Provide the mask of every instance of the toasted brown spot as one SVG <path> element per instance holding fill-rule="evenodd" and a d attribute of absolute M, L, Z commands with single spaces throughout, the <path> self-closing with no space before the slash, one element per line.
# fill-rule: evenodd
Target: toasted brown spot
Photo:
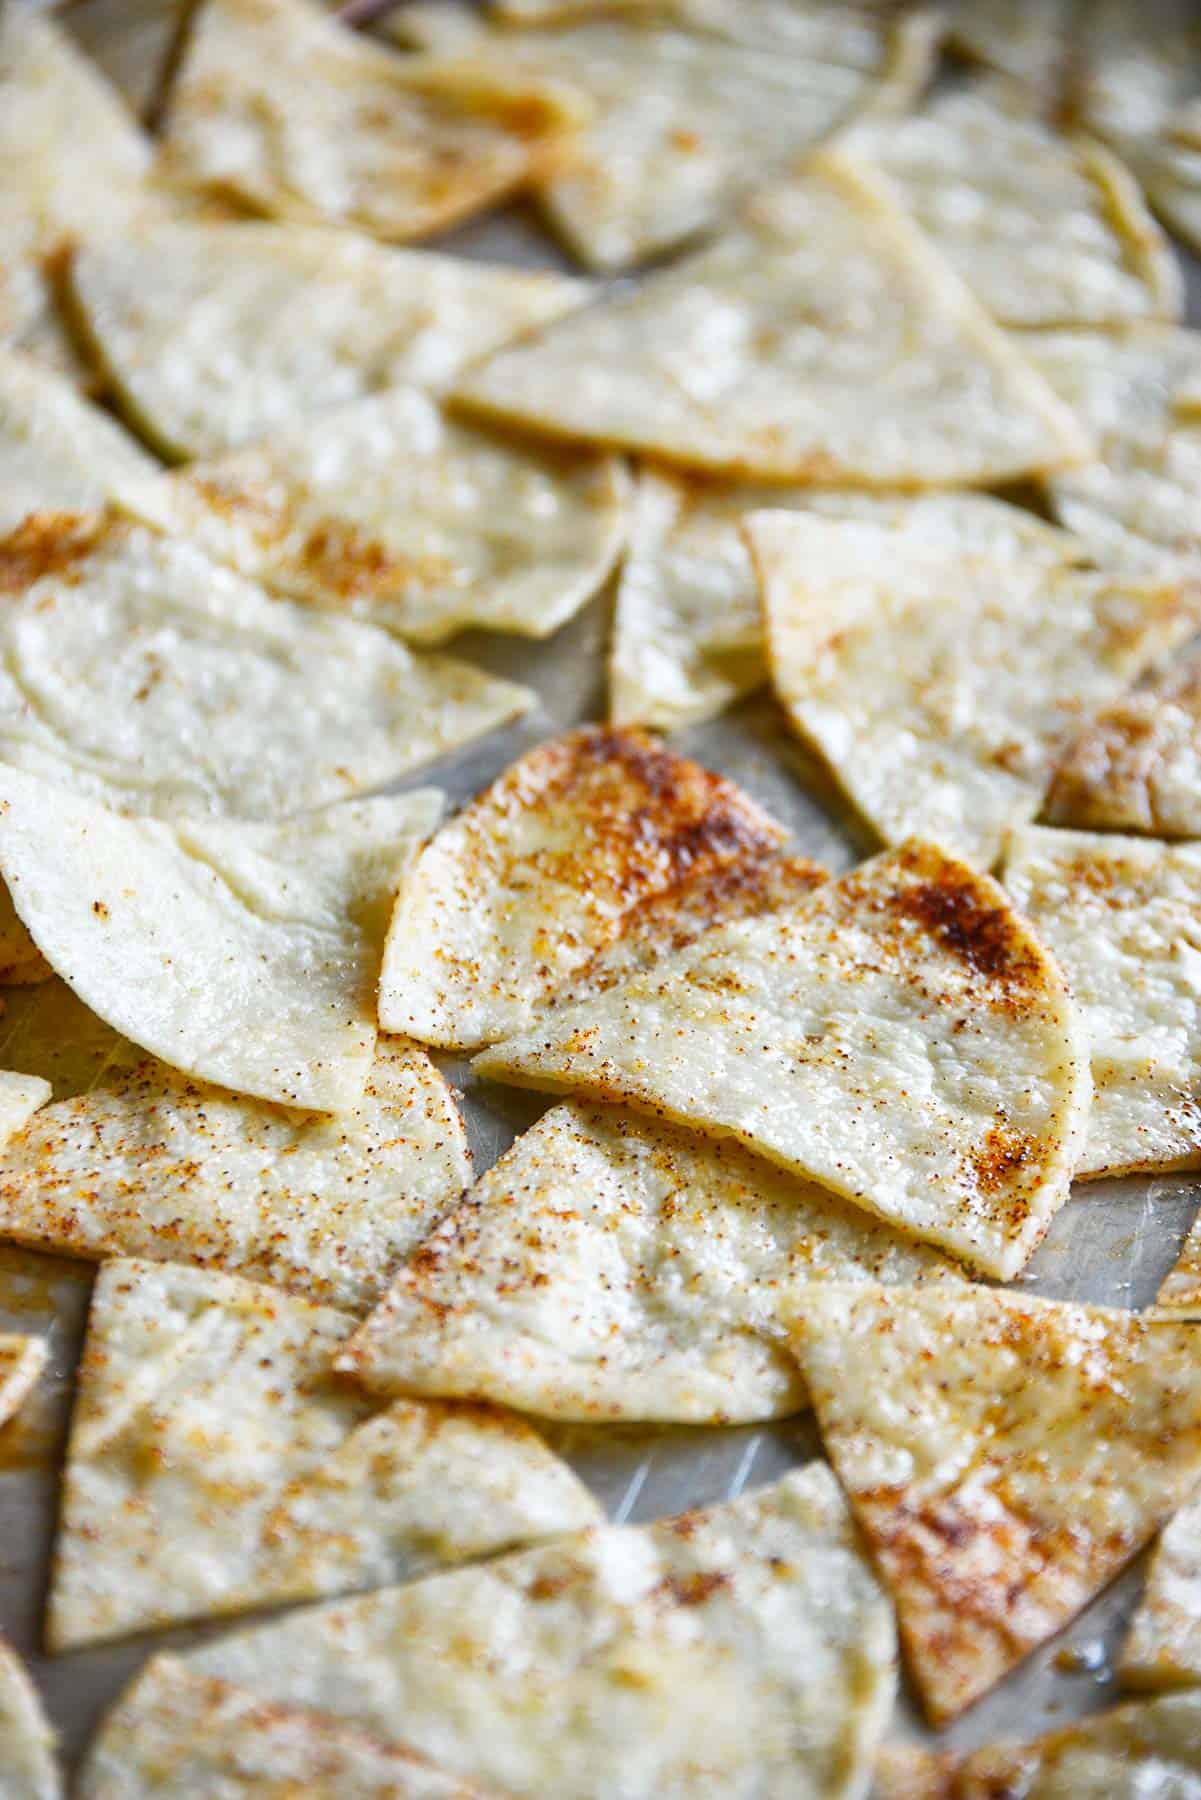
<path fill-rule="evenodd" d="M 103 522 L 100 515 L 47 511 L 32 513 L 12 532 L 0 540 L 0 594 L 16 594 L 45 576 L 64 573 L 88 555 L 99 540 Z"/>
<path fill-rule="evenodd" d="M 894 901 L 897 910 L 920 925 L 941 946 L 975 974 L 989 981 L 1017 988 L 1033 986 L 1040 978 L 1039 960 L 1014 915 L 1005 905 L 990 902 L 979 890 L 965 882 L 953 865 L 948 865 L 932 879 L 899 888 Z"/>

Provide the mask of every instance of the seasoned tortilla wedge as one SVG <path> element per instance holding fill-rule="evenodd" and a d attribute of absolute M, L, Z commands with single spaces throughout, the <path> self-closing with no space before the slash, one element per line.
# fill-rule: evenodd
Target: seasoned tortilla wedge
<path fill-rule="evenodd" d="M 112 419 L 82 398 L 72 382 L 33 359 L 0 347 L 0 537 L 9 535 L 32 514 L 91 511 L 157 479 L 158 467 Z"/>
<path fill-rule="evenodd" d="M 47 1637 L 55 1650 L 194 1618 L 379 1586 L 593 1524 L 600 1512 L 584 1487 L 527 1426 L 508 1416 L 476 1409 L 403 1402 L 382 1411 L 330 1378 L 330 1359 L 354 1323 L 347 1315 L 235 1277 L 179 1266 L 116 1259 L 104 1265 L 94 1292 L 65 1468 L 61 1517 L 48 1609 Z"/>
<path fill-rule="evenodd" d="M 976 1287 L 912 1290 L 816 1283 L 806 1292 L 793 1341 L 812 1395 L 822 1436 L 874 1559 L 892 1594 L 911 1673 L 931 1720 L 941 1725 L 978 1699 L 1033 1649 L 1070 1622 L 1140 1549 L 1201 1480 L 1201 1371 L 1190 1326 L 1153 1322 L 1130 1312 L 1048 1301 Z"/>
<path fill-rule="evenodd" d="M 63 1787 L 55 1753 L 55 1739 L 38 1695 L 22 1663 L 12 1649 L 0 1639 L 0 1767 L 4 1771 L 6 1800 L 62 1800 Z"/>
<path fill-rule="evenodd" d="M 735 476 L 833 486 L 921 488 L 989 484 L 1081 464 L 1092 448 L 1081 427 L 986 315 L 906 214 L 887 180 L 843 155 L 827 151 L 809 160 L 809 173 L 756 194 L 712 248 L 592 305 L 499 352 L 457 383 L 454 394 L 473 411 L 569 440 L 613 444 L 668 461 Z"/>
<path fill-rule="evenodd" d="M 862 1793 L 895 1690 L 891 1612 L 854 1540 L 844 1502 L 828 1469 L 818 1463 L 723 1506 L 638 1528 L 604 1527 L 483 1565 L 303 1612 L 189 1652 L 180 1659 L 190 1673 L 225 1680 L 273 1704 L 317 1708 L 382 1736 L 402 1730 L 405 1743 L 448 1771 L 517 1799 L 593 1800 L 600 1795 L 632 1800 L 709 1800 L 717 1793 L 773 1800 L 849 1800 Z M 127 1743 L 144 1708 L 158 1707 L 154 1664 L 121 1703 L 119 1743 Z M 114 1760 L 105 1729 L 95 1747 L 80 1793 L 94 1800 Z"/>
<path fill-rule="evenodd" d="M 961 1256 L 989 1274 L 1011 1279 L 1023 1266 L 1063 1201 L 1081 1150 L 1091 1088 L 1084 1035 L 1060 971 L 997 884 L 930 845 L 914 842 L 879 857 L 789 906 L 715 927 L 689 947 L 588 999 L 552 1008 L 525 1031 L 475 1058 L 478 1073 L 535 1087 L 618 1099 L 716 1137 L 734 1137 L 759 1154 L 869 1209 L 903 1230 Z"/>

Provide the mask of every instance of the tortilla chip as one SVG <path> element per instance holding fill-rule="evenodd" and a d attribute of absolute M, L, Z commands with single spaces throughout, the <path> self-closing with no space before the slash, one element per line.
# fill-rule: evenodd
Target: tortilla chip
<path fill-rule="evenodd" d="M 348 1315 L 224 1274 L 165 1264 L 120 1260 L 104 1264 L 93 1297 L 65 1468 L 62 1509 L 48 1608 L 47 1636 L 55 1651 L 194 1618 L 375 1587 L 593 1524 L 600 1512 L 584 1487 L 525 1424 L 485 1410 L 402 1402 L 384 1411 L 331 1378 L 331 1358 L 354 1324 Z"/>
<path fill-rule="evenodd" d="M 821 753 L 854 803 L 886 843 L 919 833 L 988 868 L 997 859 L 1007 829 L 1034 817 L 1065 742 L 1082 715 L 1118 697 L 1146 666 L 1190 637 L 1201 619 L 1201 595 L 1180 583 L 1076 571 L 1020 557 L 998 558 L 870 522 L 831 522 L 789 512 L 751 514 L 745 526 L 762 587 L 773 680 L 793 727 Z"/>
<path fill-rule="evenodd" d="M 0 347 L 0 536 L 9 534 L 33 514 L 92 510 L 127 494 L 157 475 L 157 466 L 108 416 L 81 398 L 74 384 L 39 362 Z"/>
<path fill-rule="evenodd" d="M 961 1278 L 949 1261 L 821 1190 L 785 1175 L 739 1149 L 617 1113 L 568 1104 L 553 1108 L 514 1144 L 399 1268 L 388 1294 L 337 1362 L 373 1391 L 495 1400 L 554 1419 L 667 1421 L 719 1425 L 787 1416 L 805 1404 L 795 1364 L 778 1344 L 781 1317 L 809 1281 L 833 1277 L 908 1283 Z"/>
<path fill-rule="evenodd" d="M 793 163 L 823 138 L 868 107 L 905 104 L 926 80 L 933 60 L 933 36 L 927 22 L 873 20 L 858 14 L 851 24 L 833 8 L 810 19 L 808 32 L 782 40 L 769 30 L 740 31 L 726 8 L 719 13 L 727 32 L 694 29 L 686 7 L 644 17 L 616 15 L 544 30 L 482 31 L 464 49 L 500 83 L 519 79 L 560 82 L 588 97 L 594 113 L 573 144 L 569 159 L 540 184 L 539 195 L 551 223 L 577 257 L 594 269 L 617 271 L 662 253 L 717 226 L 740 195 Z M 447 44 L 442 26 L 437 47 Z"/>
<path fill-rule="evenodd" d="M 187 1079 L 129 1045 L 90 1081 L 87 1091 L 47 1105 L 0 1154 L 0 1236 L 43 1250 L 95 1259 L 119 1255 L 195 1264 L 268 1282 L 309 1299 L 363 1315 L 384 1295 L 394 1269 L 473 1180 L 464 1124 L 448 1083 L 423 1052 L 399 1039 L 380 1037 L 362 1100 L 335 1119 L 299 1113 Z"/>
<path fill-rule="evenodd" d="M 1201 333 L 1165 327 L 1149 328 L 1120 337 L 1083 332 L 1041 334 L 1022 338 L 1035 365 L 1063 400 L 1074 408 L 1097 442 L 1098 459 L 1047 482 L 1056 518 L 1091 545 L 1102 559 L 1153 563 L 1166 553 L 1196 561 L 1201 555 L 1201 527 L 1197 522 L 1201 492 L 1201 420 L 1190 416 L 1190 394 L 1201 379 Z"/>
<path fill-rule="evenodd" d="M 1183 309 L 1183 280 L 1175 252 L 1147 209 L 1134 178 L 1111 153 L 1087 139 L 1065 139 L 1043 124 L 1031 107 L 995 82 L 947 92 L 922 115 L 859 130 L 855 147 L 880 162 L 917 221 L 979 301 L 1000 323 L 1023 327 L 1121 327 L 1146 319 L 1178 319 Z"/>
<path fill-rule="evenodd" d="M 36 1691 L 16 1653 L 0 1639 L 0 1764 L 5 1776 L 5 1800 L 62 1800 L 63 1787 L 54 1752 L 55 1738 Z"/>
<path fill-rule="evenodd" d="M 515 717 L 532 702 L 529 692 L 447 657 L 419 657 L 387 634 L 359 621 L 326 618 L 271 597 L 251 581 L 213 564 L 197 546 L 136 526 L 41 514 L 0 544 L 0 589 L 12 595 L 0 616 L 0 758 L 118 807 L 160 816 L 218 813 L 268 819 L 375 788 Z"/>
<path fill-rule="evenodd" d="M 1167 1689 L 1201 1681 L 1201 1503 L 1193 1498 L 1167 1524 L 1152 1555 L 1143 1594 L 1121 1652 L 1119 1668 L 1123 1681 L 1130 1686 Z M 1196 1306 L 1172 1306 L 1171 1310 L 1184 1317 L 1196 1317 Z M 1161 1290 L 1155 1314 L 1166 1311 L 1163 1304 L 1165 1290 Z"/>
<path fill-rule="evenodd" d="M 125 414 L 138 431 L 172 459 L 207 456 L 293 428 L 310 413 L 347 404 L 403 382 L 442 389 L 471 363 L 529 329 L 580 305 L 589 291 L 584 284 L 550 273 L 479 264 L 433 252 L 391 249 L 352 234 L 290 224 L 244 222 L 219 224 L 159 223 L 132 236 L 86 240 L 70 262 L 71 299 Z"/>
<path fill-rule="evenodd" d="M 437 834 L 407 880 L 389 929 L 380 984 L 380 1020 L 384 1027 L 445 1047 L 476 1047 L 524 1026 L 552 996 L 561 997 L 593 959 L 620 938 L 628 923 L 645 937 L 659 921 L 669 935 L 694 888 L 710 908 L 719 906 L 723 874 L 778 856 L 785 832 L 734 784 L 667 750 L 645 735 L 586 727 L 529 751 Z"/>
<path fill-rule="evenodd" d="M 892 1703 L 894 1680 L 891 1612 L 854 1540 L 847 1511 L 828 1468 L 815 1464 L 733 1503 L 640 1528 L 606 1527 L 470 1569 L 305 1612 L 226 1638 L 180 1658 L 191 1672 L 231 1682 L 265 1701 L 319 1709 L 383 1735 L 396 1734 L 444 1769 L 524 1800 L 551 1793 L 559 1800 L 621 1794 L 623 1800 L 710 1800 L 715 1794 L 850 1795 L 865 1790 L 872 1753 Z M 122 1704 L 125 1735 L 156 1693 L 145 1675 Z M 104 1732 L 91 1761 L 93 1773 L 112 1766 Z"/>
<path fill-rule="evenodd" d="M 810 175 L 761 193 L 744 207 L 735 226 L 709 250 L 561 320 L 498 354 L 459 381 L 455 394 L 472 409 L 562 437 L 621 445 L 675 462 L 740 475 L 831 485 L 914 487 L 996 483 L 1083 461 L 1090 447 L 1073 418 L 991 322 L 905 214 L 885 180 L 846 158 L 827 153 L 810 160 Z"/>
<path fill-rule="evenodd" d="M 400 241 L 439 231 L 520 189 L 560 154 L 565 136 L 588 112 L 572 91 L 521 77 L 506 79 L 470 61 L 415 59 L 407 62 L 347 30 L 308 0 L 202 0 L 171 95 L 165 134 L 166 169 L 181 182 L 229 195 L 269 215 L 356 227 L 382 239 Z"/>
<path fill-rule="evenodd" d="M 921 1291 L 816 1283 L 807 1290 L 794 1339 L 827 1448 L 877 1565 L 891 1591 L 912 1676 L 931 1720 L 941 1724 L 973 1703 L 1034 1649 L 1069 1623 L 1139 1550 L 1201 1480 L 1201 1368 L 1190 1326 L 1150 1322 L 1137 1314 L 963 1286 Z"/>
<path fill-rule="evenodd" d="M 129 508 L 151 523 L 201 545 L 208 554 L 275 590 L 328 611 L 368 620 L 419 642 L 439 641 L 471 625 L 540 638 L 555 632 L 594 595 L 610 574 L 623 545 L 627 483 L 621 460 L 592 453 L 518 444 L 446 416 L 435 398 L 413 387 L 397 388 L 294 426 L 262 443 L 208 463 L 194 464 L 133 497 Z"/>
<path fill-rule="evenodd" d="M 948 40 L 953 48 L 964 55 L 1053 95 L 1067 61 L 1070 32 L 1077 27 L 1078 0 L 953 0 L 947 19 Z"/>
<path fill-rule="evenodd" d="M 118 1032 L 185 1074 L 288 1106 L 332 1113 L 349 1110 L 361 1100 L 376 1048 L 375 993 L 384 918 L 408 862 L 438 816 L 442 796 L 433 790 L 344 804 L 290 823 L 262 825 L 226 820 L 169 823 L 120 817 L 92 801 L 0 764 L 0 871 L 39 950 L 89 1007 Z"/>
<path fill-rule="evenodd" d="M 441 1772 L 415 1753 L 384 1741 L 330 1715 L 257 1702 L 254 1696 L 229 1684 L 195 1675 L 169 1654 L 154 1657 L 129 1707 L 119 1705 L 106 1722 L 104 1752 L 90 1770 L 89 1800 L 145 1800 L 168 1793 L 176 1800 L 241 1800 L 286 1800 L 289 1795 L 311 1800 L 489 1800 L 484 1790 Z"/>
<path fill-rule="evenodd" d="M 831 517 L 865 518 L 993 554 L 1040 558 L 1049 564 L 1079 561 L 1084 549 L 1072 537 L 1023 510 L 975 493 L 901 497 L 857 492 L 689 481 L 649 467 L 640 475 L 631 517 L 630 542 L 619 584 L 610 659 L 610 716 L 616 725 L 642 724 L 668 732 L 713 716 L 768 679 L 758 584 L 740 525 L 747 514 L 765 507 L 814 510 Z"/>
<path fill-rule="evenodd" d="M 929 845 L 913 843 L 874 859 L 788 908 L 716 927 L 687 950 L 661 958 L 644 973 L 585 1002 L 553 1008 L 524 1035 L 503 1041 L 475 1060 L 478 1073 L 524 1085 L 618 1098 L 716 1137 L 736 1137 L 754 1151 L 1004 1279 L 1017 1275 L 1065 1198 L 1079 1154 L 1089 1095 L 1087 1047 L 1060 973 L 996 883 Z"/>
<path fill-rule="evenodd" d="M 0 1149 L 6 1148 L 10 1140 L 24 1128 L 35 1112 L 46 1104 L 52 1093 L 51 1084 L 39 1076 L 4 1070 L 0 1072 Z"/>
<path fill-rule="evenodd" d="M 1194 1167 L 1201 1164 L 1201 846 L 1173 846 L 1136 839 L 1030 828 L 1011 837 L 1004 872 L 1005 885 L 1064 969 L 1089 1043 L 1095 1092 L 1078 1174 L 1083 1177 Z"/>
<path fill-rule="evenodd" d="M 44 1370 L 48 1357 L 46 1343 L 42 1338 L 9 1333 L 0 1333 L 0 1424 L 7 1422 L 18 1412 Z M 0 1111 L 9 1112 L 11 1083 L 18 1079 L 5 1074 L 0 1092 Z M 8 1129 L 7 1118 L 3 1125 Z"/>
<path fill-rule="evenodd" d="M 1114 830 L 1170 838 L 1201 838 L 1201 652 L 1191 651 L 1178 658 L 1155 678 L 1098 713 L 1069 747 L 1057 769 L 1043 808 L 1043 817 L 1052 824 L 1088 830 Z"/>
<path fill-rule="evenodd" d="M 80 362 L 58 313 L 49 260 L 80 231 L 121 232 L 146 201 L 150 147 L 108 83 L 43 11 L 18 4 L 4 8 L 0 20 L 0 343 L 37 355 L 72 374 L 80 373 Z"/>

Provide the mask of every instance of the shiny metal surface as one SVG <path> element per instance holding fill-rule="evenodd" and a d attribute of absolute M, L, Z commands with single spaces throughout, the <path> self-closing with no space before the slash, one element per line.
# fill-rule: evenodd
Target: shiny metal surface
<path fill-rule="evenodd" d="M 0 1247 L 0 1328 L 45 1332 L 52 1350 L 51 1372 L 28 1413 L 0 1434 L 0 1627 L 27 1659 L 60 1735 L 65 1764 L 73 1769 L 98 1720 L 147 1655 L 168 1645 L 193 1643 L 229 1626 L 176 1631 L 50 1659 L 41 1650 L 41 1617 L 57 1506 L 57 1474 L 91 1281 L 88 1267 Z M 547 1433 L 579 1469 L 615 1520 L 643 1521 L 757 1486 L 821 1452 L 811 1420 L 805 1417 L 766 1429 L 664 1431 L 570 1428 Z M 1039 1294 L 1138 1307 L 1150 1301 L 1201 1201 L 1201 1176 L 1099 1182 L 1077 1190 L 1020 1283 Z M 469 798 L 527 746 L 574 723 L 604 717 L 604 657 L 612 595 L 605 594 L 545 646 L 473 634 L 455 641 L 455 652 L 533 685 L 542 701 L 536 714 L 453 759 L 425 768 L 401 787 L 439 783 L 455 805 Z M 840 870 L 870 850 L 784 726 L 772 699 L 760 694 L 716 722 L 680 735 L 678 746 L 739 781 L 791 829 L 798 849 Z M 1002 1735 L 1023 1736 L 1097 1709 L 1116 1697 L 1110 1660 L 1139 1590 L 1137 1566 L 1100 1598 L 1063 1637 L 1035 1657 L 947 1734 L 947 1742 L 966 1748 Z M 482 1172 L 549 1101 L 475 1081 L 463 1064 L 442 1063 L 461 1088 L 478 1171 Z M 522 263 L 561 262 L 527 216 L 512 213 L 451 237 L 446 245 L 465 254 Z M 895 1727 L 898 1736 L 922 1732 L 911 1705 L 903 1699 Z M 1201 323 L 1201 269 L 1190 268 L 1191 319 Z"/>

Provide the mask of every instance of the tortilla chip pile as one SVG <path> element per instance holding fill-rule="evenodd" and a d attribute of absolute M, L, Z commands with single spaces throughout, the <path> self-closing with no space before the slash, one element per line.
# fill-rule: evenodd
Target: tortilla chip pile
<path fill-rule="evenodd" d="M 788 1800 L 1201 1793 L 1201 1224 L 1161 1246 L 1159 1295 L 1144 1311 L 1022 1291 L 1058 1218 L 1087 1218 L 1090 1179 L 1201 1169 L 1201 337 L 1187 326 L 1179 238 L 1201 250 L 1201 19 L 1188 4 L 960 0 L 939 12 L 794 0 L 529 0 L 339 8 L 311 0 L 89 0 L 60 14 L 11 5 L 0 17 L 0 1253 L 98 1263 L 79 1366 L 54 1305 L 0 1336 L 0 1425 L 26 1428 L 52 1381 L 73 1383 L 43 1630 L 50 1653 L 175 1629 L 144 1657 L 75 1771 L 83 1800 L 303 1795 L 336 1800 Z M 1146 1584 L 1120 1653 L 1120 1680 L 1153 1693 L 1020 1744 L 891 1731 L 900 1667 L 930 1728 L 948 1726 L 1072 1623 L 1150 1545 Z M 702 1511 L 607 1520 L 574 1433 L 689 1426 L 699 1440 L 810 1413 L 824 1454 Z M 797 741 L 787 769 L 829 802 L 838 869 L 810 860 L 755 794 L 666 735 L 711 721 L 766 687 L 752 788 L 770 742 Z M 55 1736 L 24 1662 L 0 1641 L 0 1796 L 52 1800 L 64 1790 Z M 576 273 L 485 262 L 429 238 L 518 199 L 556 234 Z M 606 704 L 559 688 L 609 615 Z M 498 1094 L 479 1167 L 453 1078 Z"/>

